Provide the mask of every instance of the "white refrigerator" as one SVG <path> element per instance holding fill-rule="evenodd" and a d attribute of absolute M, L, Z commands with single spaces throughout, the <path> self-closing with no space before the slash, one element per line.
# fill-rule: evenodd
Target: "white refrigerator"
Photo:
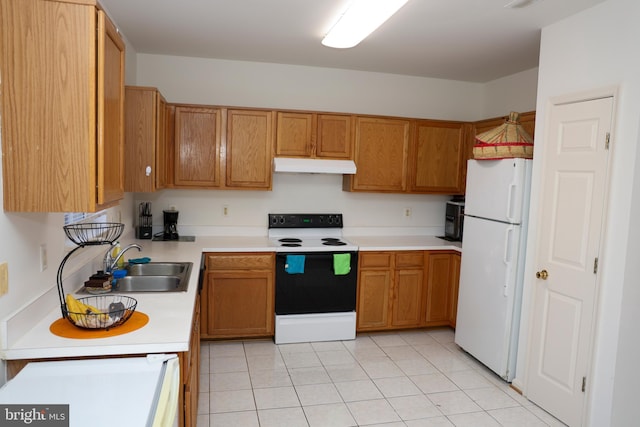
<path fill-rule="evenodd" d="M 528 159 L 502 159 L 498 160 L 468 160 L 464 224 L 457 318 L 456 322 L 455 341 L 459 346 L 508 382 L 514 379 L 518 340 L 521 306 L 532 161 Z"/>

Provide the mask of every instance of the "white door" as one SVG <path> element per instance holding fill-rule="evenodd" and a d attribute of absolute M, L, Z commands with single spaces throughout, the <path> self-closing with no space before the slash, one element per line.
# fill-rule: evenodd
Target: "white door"
<path fill-rule="evenodd" d="M 524 198 L 529 196 L 528 191 L 528 179 L 530 175 L 531 161 L 520 158 L 516 159 L 486 160 L 468 160 L 465 206 L 465 214 L 483 218 L 488 218 L 500 221 L 519 224 L 522 220 Z"/>
<path fill-rule="evenodd" d="M 590 361 L 596 295 L 597 265 L 607 180 L 608 144 L 613 104 L 612 97 L 552 106 L 550 111 L 543 163 L 540 214 L 538 221 L 538 240 L 536 258 L 536 274 L 531 321 L 531 335 L 527 383 L 527 397 L 562 421 L 571 426 L 581 425 L 588 382 L 587 374 Z"/>

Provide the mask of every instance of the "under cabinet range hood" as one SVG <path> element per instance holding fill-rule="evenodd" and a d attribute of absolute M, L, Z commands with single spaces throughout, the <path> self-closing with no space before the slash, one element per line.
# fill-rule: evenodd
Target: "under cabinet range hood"
<path fill-rule="evenodd" d="M 343 174 L 356 174 L 356 169 L 355 161 L 350 160 L 335 160 L 313 159 L 277 157 L 273 160 L 274 172 L 307 173 Z"/>

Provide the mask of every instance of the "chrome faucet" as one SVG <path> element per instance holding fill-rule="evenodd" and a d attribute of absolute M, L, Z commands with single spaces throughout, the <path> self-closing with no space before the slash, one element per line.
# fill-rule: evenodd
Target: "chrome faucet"
<path fill-rule="evenodd" d="M 123 248 L 114 259 L 111 254 L 114 247 L 115 247 L 116 243 L 113 243 L 108 250 L 105 255 L 103 265 L 104 263 L 104 272 L 109 273 L 113 270 L 117 263 L 120 259 L 129 249 L 136 248 L 140 251 L 142 250 L 142 247 L 137 244 L 131 244 Z"/>

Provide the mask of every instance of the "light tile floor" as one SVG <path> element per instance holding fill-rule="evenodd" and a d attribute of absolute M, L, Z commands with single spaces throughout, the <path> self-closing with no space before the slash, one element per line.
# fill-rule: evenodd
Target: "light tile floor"
<path fill-rule="evenodd" d="M 201 376 L 198 427 L 273 427 L 335 427 L 358 426 L 418 427 L 425 426 L 515 426 L 563 426 L 560 422 L 511 389 L 508 384 L 461 350 L 453 341 L 453 329 L 435 329 L 358 335 L 357 340 L 276 345 L 270 340 L 211 342 L 202 341 Z"/>

